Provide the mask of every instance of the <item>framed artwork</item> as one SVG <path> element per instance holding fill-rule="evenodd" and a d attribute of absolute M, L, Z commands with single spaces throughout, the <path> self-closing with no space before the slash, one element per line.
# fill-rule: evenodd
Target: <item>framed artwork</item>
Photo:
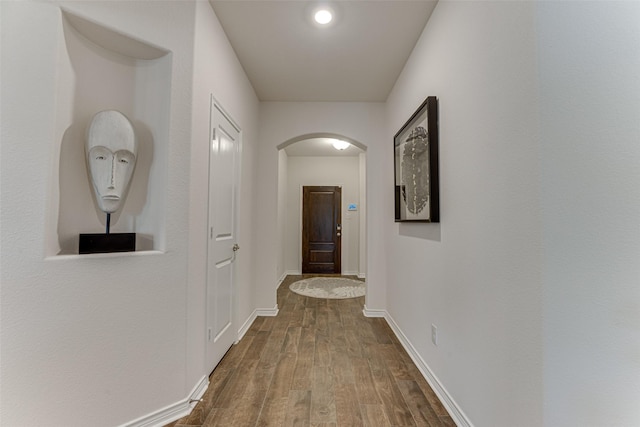
<path fill-rule="evenodd" d="M 394 166 L 395 188 L 395 222 L 439 222 L 439 187 L 438 164 L 438 99 L 434 96 L 429 96 L 402 127 L 394 137 Z"/>

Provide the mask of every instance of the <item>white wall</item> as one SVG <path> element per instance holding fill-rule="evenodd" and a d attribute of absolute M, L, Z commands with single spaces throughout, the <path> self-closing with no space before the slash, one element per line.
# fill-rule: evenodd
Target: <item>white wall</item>
<path fill-rule="evenodd" d="M 359 159 L 359 190 L 360 200 L 358 208 L 359 216 L 359 224 L 360 228 L 359 233 L 359 278 L 365 278 L 367 269 L 367 237 L 366 233 L 367 227 L 367 215 L 366 210 L 367 202 L 366 198 L 367 178 L 367 174 L 366 153 L 360 153 L 358 157 Z"/>
<path fill-rule="evenodd" d="M 111 232 L 136 232 L 136 250 L 164 250 L 166 198 L 168 142 L 171 91 L 172 56 L 170 52 L 117 33 L 97 23 L 82 18 L 69 11 L 63 13 L 61 38 L 56 60 L 55 137 L 54 151 L 52 158 L 46 231 L 47 257 L 62 254 L 78 254 L 78 233 L 104 233 L 106 218 L 95 200 L 87 172 L 84 147 L 86 130 L 93 116 L 100 111 L 112 109 L 122 112 L 132 122 L 138 143 L 138 156 L 128 195 L 117 212 L 111 215 Z"/>
<path fill-rule="evenodd" d="M 206 156 L 209 120 L 209 92 L 213 92 L 243 130 L 243 160 L 238 265 L 238 328 L 253 312 L 251 263 L 252 259 L 253 191 L 258 101 L 207 2 L 38 2 L 0 2 L 2 39 L 2 116 L 0 265 L 2 356 L 0 362 L 0 408 L 3 425 L 69 425 L 70 420 L 91 420 L 92 425 L 117 426 L 182 402 L 207 373 L 204 368 L 204 283 L 206 237 Z M 172 53 L 169 88 L 171 103 L 165 161 L 166 179 L 162 192 L 166 200 L 161 223 L 166 224 L 160 251 L 132 254 L 47 257 L 46 224 L 51 222 L 53 192 L 61 141 L 57 132 L 59 87 L 74 86 L 57 67 L 64 45 L 61 6 L 91 21 Z M 96 79 L 92 85 L 106 87 L 112 82 Z"/>
<path fill-rule="evenodd" d="M 542 422 L 542 341 L 540 198 L 539 144 L 537 110 L 535 8 L 534 2 L 458 2 L 440 1 L 387 102 L 388 129 L 385 136 L 389 140 L 428 95 L 439 97 L 441 222 L 437 224 L 393 224 L 392 212 L 386 220 L 388 269 L 387 310 L 457 405 L 473 424 L 479 426 L 540 426 Z M 388 183 L 393 181 L 393 165 L 389 161 L 380 172 Z M 438 347 L 431 343 L 431 324 L 436 324 L 439 334 Z M 393 203 L 393 192 L 385 190 L 386 205 Z"/>
<path fill-rule="evenodd" d="M 206 206 L 202 141 L 208 128 L 208 92 L 212 92 L 244 130 L 237 323 L 241 323 L 256 308 L 274 308 L 280 256 L 273 250 L 278 241 L 278 145 L 300 135 L 329 132 L 350 137 L 367 145 L 368 309 L 386 309 L 469 422 L 478 426 L 632 426 L 639 425 L 640 367 L 638 325 L 639 200 L 637 195 L 640 124 L 638 65 L 640 10 L 635 2 L 440 2 L 386 104 L 340 103 L 258 103 L 213 13 L 205 2 L 33 2 L 0 2 L 2 39 L 0 253 L 1 312 L 0 411 L 3 425 L 67 425 L 70 419 L 92 419 L 96 425 L 119 425 L 184 399 L 204 373 L 204 294 Z M 45 258 L 53 179 L 60 141 L 56 139 L 59 75 L 56 68 L 63 39 L 60 4 L 101 24 L 172 52 L 165 243 L 151 255 Z M 441 224 L 393 224 L 391 137 L 428 94 L 440 97 Z M 436 348 L 429 341 L 431 323 L 437 324 L 441 340 Z"/>
<path fill-rule="evenodd" d="M 197 1 L 196 6 L 193 96 L 192 110 L 193 116 L 190 183 L 189 251 L 188 330 L 188 369 L 187 384 L 189 389 L 204 375 L 208 375 L 208 367 L 204 365 L 206 326 L 205 297 L 207 264 L 208 176 L 210 109 L 210 95 L 214 96 L 217 101 L 241 128 L 242 147 L 240 187 L 238 191 L 239 199 L 238 243 L 240 247 L 235 261 L 235 300 L 237 309 L 234 316 L 234 329 L 239 330 L 252 315 L 254 308 L 252 263 L 254 256 L 252 240 L 253 219 L 255 206 L 253 200 L 253 187 L 256 158 L 256 149 L 258 114 L 258 100 L 208 1 Z"/>
<path fill-rule="evenodd" d="M 393 216 L 393 205 L 383 205 L 379 188 L 384 188 L 379 174 L 368 172 L 381 170 L 389 160 L 389 141 L 384 138 L 383 118 L 384 104 L 378 103 L 296 103 L 262 102 L 260 109 L 260 139 L 256 194 L 256 204 L 261 207 L 255 227 L 257 251 L 262 255 L 256 259 L 256 290 L 257 306 L 267 308 L 276 307 L 275 290 L 279 279 L 278 255 L 274 249 L 278 241 L 277 220 L 278 158 L 278 145 L 303 135 L 332 133 L 356 140 L 367 147 L 367 235 L 369 240 L 366 305 L 377 308 L 384 308 L 385 248 L 383 237 L 383 213 L 389 212 Z M 377 190 L 372 192 L 370 184 Z"/>
<path fill-rule="evenodd" d="M 387 102 L 388 139 L 428 94 L 440 97 L 441 224 L 423 225 L 386 225 L 389 247 L 387 311 L 460 411 L 463 422 L 479 426 L 639 426 L 640 371 L 638 326 L 640 230 L 636 222 L 640 212 L 640 200 L 637 196 L 640 158 L 640 82 L 637 77 L 640 66 L 640 6 L 633 2 L 440 2 Z M 439 346 L 430 343 L 430 324 L 438 325 Z M 382 173 L 391 181 L 391 164 Z"/>
<path fill-rule="evenodd" d="M 190 112 L 180 107 L 191 103 L 191 74 L 179 65 L 192 63 L 192 35 L 180 29 L 193 25 L 194 11 L 192 3 L 164 2 L 151 7 L 131 2 L 62 2 L 70 10 L 108 27 L 171 51 L 174 58 L 171 81 L 171 115 L 170 119 L 166 217 L 167 225 L 165 251 L 151 254 L 45 258 L 45 224 L 49 221 L 47 209 L 60 140 L 55 139 L 57 70 L 57 58 L 63 42 L 61 9 L 58 2 L 2 2 L 2 213 L 1 217 L 2 357 L 0 370 L 2 386 L 2 423 L 8 425 L 68 425 L 70 413 L 76 419 L 90 419 L 97 425 L 116 425 L 134 419 L 185 397 L 186 290 L 188 189 Z M 96 85 L 110 84 L 99 80 Z"/>
<path fill-rule="evenodd" d="M 342 229 L 341 265 L 343 274 L 359 275 L 360 270 L 359 266 L 360 220 L 360 211 L 347 211 L 348 204 L 353 203 L 360 205 L 359 194 L 359 157 L 300 157 L 294 156 L 288 158 L 288 164 L 287 209 L 285 214 L 286 238 L 284 243 L 285 257 L 285 270 L 294 274 L 300 274 L 302 266 L 302 229 L 302 203 L 301 198 L 303 186 L 342 186 L 342 203 L 341 207 Z"/>
<path fill-rule="evenodd" d="M 288 176 L 288 157 L 285 150 L 278 151 L 278 178 L 277 201 L 277 233 L 278 238 L 277 247 L 279 248 L 277 262 L 277 271 L 276 276 L 280 282 L 285 278 L 286 274 L 285 262 L 287 247 L 285 243 L 287 230 L 286 223 L 286 211 L 288 194 L 287 190 Z"/>
<path fill-rule="evenodd" d="M 542 2 L 537 6 L 538 52 L 540 87 L 540 137 L 541 199 L 544 251 L 543 299 L 544 341 L 544 421 L 547 426 L 638 426 L 640 420 L 640 210 L 640 2 Z"/>

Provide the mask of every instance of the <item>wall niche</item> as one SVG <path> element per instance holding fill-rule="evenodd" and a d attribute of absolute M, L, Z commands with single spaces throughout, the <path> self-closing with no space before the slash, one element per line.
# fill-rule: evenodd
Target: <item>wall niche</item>
<path fill-rule="evenodd" d="M 95 114 L 104 110 L 117 110 L 124 114 L 133 124 L 138 141 L 138 156 L 135 170 L 126 200 L 119 210 L 111 216 L 111 233 L 136 233 L 136 251 L 164 251 L 166 198 L 172 57 L 171 52 L 114 30 L 62 9 L 58 65 L 55 132 L 52 170 L 46 245 L 46 256 L 78 254 L 78 234 L 83 233 L 104 233 L 107 216 L 99 209 L 94 196 L 86 166 L 84 147 L 87 127 Z"/>

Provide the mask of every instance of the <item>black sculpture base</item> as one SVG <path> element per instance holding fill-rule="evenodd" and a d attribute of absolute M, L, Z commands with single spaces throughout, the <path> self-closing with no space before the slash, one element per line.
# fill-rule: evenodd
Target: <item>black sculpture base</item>
<path fill-rule="evenodd" d="M 104 234 L 79 234 L 79 254 L 103 253 L 122 252 L 126 252 L 135 251 L 136 233 L 116 233 Z"/>

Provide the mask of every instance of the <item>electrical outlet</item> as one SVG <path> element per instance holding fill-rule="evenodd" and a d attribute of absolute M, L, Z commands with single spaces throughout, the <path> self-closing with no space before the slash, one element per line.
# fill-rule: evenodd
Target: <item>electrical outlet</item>
<path fill-rule="evenodd" d="M 438 335 L 437 328 L 433 323 L 431 326 L 431 339 L 433 344 L 437 346 L 438 344 Z"/>

